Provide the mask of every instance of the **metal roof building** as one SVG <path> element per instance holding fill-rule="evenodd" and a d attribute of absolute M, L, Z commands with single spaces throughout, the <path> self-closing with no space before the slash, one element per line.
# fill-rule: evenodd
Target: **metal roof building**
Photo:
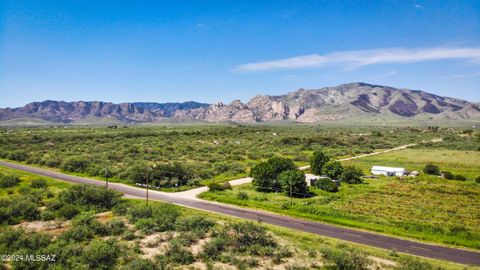
<path fill-rule="evenodd" d="M 403 176 L 407 174 L 408 172 L 403 168 L 390 167 L 380 166 L 373 166 L 371 170 L 371 173 L 374 175 L 396 176 Z"/>

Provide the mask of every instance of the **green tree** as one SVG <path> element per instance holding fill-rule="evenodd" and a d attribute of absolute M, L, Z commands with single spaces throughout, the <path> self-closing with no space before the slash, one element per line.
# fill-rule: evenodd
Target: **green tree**
<path fill-rule="evenodd" d="M 61 165 L 61 169 L 65 171 L 73 172 L 77 172 L 81 173 L 85 172 L 88 167 L 90 163 L 88 159 L 84 157 L 70 157 L 65 160 Z"/>
<path fill-rule="evenodd" d="M 282 188 L 280 183 L 278 177 L 283 171 L 294 170 L 296 169 L 296 167 L 292 160 L 286 158 L 274 157 L 265 162 L 262 162 L 256 165 L 251 169 L 250 176 L 254 178 L 252 183 L 256 190 L 266 192 L 278 190 Z"/>
<path fill-rule="evenodd" d="M 305 180 L 305 175 L 302 171 L 298 170 L 291 170 L 282 172 L 279 176 L 279 180 L 281 184 L 283 192 L 288 195 L 296 197 L 300 196 L 300 197 L 308 192 L 308 188 L 307 184 Z"/>
<path fill-rule="evenodd" d="M 325 178 L 321 178 L 316 181 L 315 186 L 325 191 L 330 192 L 336 192 L 338 191 L 338 187 L 337 186 L 331 179 Z"/>
<path fill-rule="evenodd" d="M 354 166 L 346 166 L 340 178 L 341 181 L 350 184 L 358 184 L 363 182 L 362 178 L 360 178 L 364 175 L 361 169 L 357 168 Z"/>
<path fill-rule="evenodd" d="M 339 178 L 342 174 L 344 170 L 344 169 L 340 162 L 336 161 L 329 161 L 323 166 L 322 173 L 333 179 L 339 179 Z"/>
<path fill-rule="evenodd" d="M 318 175 L 322 174 L 322 170 L 324 165 L 331 159 L 321 151 L 315 151 L 310 161 L 310 163 L 311 169 L 313 173 Z"/>
<path fill-rule="evenodd" d="M 423 172 L 430 175 L 440 175 L 440 170 L 438 166 L 432 164 L 428 164 L 424 167 Z"/>

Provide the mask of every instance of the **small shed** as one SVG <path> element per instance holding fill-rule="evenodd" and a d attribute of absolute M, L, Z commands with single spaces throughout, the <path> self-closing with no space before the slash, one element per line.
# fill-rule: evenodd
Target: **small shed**
<path fill-rule="evenodd" d="M 390 167 L 380 166 L 373 166 L 371 170 L 371 173 L 374 175 L 394 176 L 403 176 L 407 174 L 408 172 L 403 168 Z"/>

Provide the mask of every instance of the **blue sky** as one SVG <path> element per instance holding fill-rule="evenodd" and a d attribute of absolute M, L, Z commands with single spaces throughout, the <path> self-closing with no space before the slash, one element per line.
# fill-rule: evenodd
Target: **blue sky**
<path fill-rule="evenodd" d="M 257 94 L 281 94 L 301 88 L 317 88 L 355 81 L 423 90 L 442 95 L 457 97 L 473 101 L 480 101 L 480 1 L 408 1 L 208 1 L 16 1 L 0 1 L 0 107 L 22 106 L 29 102 L 49 99 L 70 101 L 83 100 L 99 100 L 116 102 L 137 101 L 154 101 L 158 102 L 195 100 L 203 102 L 230 101 L 237 98 L 245 101 Z"/>

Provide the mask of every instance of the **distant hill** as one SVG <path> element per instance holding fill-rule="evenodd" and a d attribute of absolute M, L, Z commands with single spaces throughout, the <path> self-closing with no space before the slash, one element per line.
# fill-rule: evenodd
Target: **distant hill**
<path fill-rule="evenodd" d="M 287 121 L 309 123 L 326 121 L 383 119 L 384 121 L 395 120 L 480 120 L 480 109 L 478 104 L 455 98 L 443 97 L 419 90 L 401 89 L 385 86 L 374 85 L 363 83 L 350 83 L 337 86 L 310 90 L 304 89 L 278 96 L 258 95 L 246 103 L 236 100 L 228 104 L 219 103 L 215 104 L 208 104 L 195 102 L 173 103 L 166 103 L 140 102 L 116 104 L 96 101 L 90 102 L 82 102 L 47 101 L 30 103 L 23 107 L 11 109 L 0 109 L 0 121 L 12 121 L 16 119 L 36 119 L 58 123 L 75 123 L 86 119 L 101 120 L 109 119 L 125 123 L 131 123 L 173 121 L 193 121 L 249 123 L 279 121 Z"/>

